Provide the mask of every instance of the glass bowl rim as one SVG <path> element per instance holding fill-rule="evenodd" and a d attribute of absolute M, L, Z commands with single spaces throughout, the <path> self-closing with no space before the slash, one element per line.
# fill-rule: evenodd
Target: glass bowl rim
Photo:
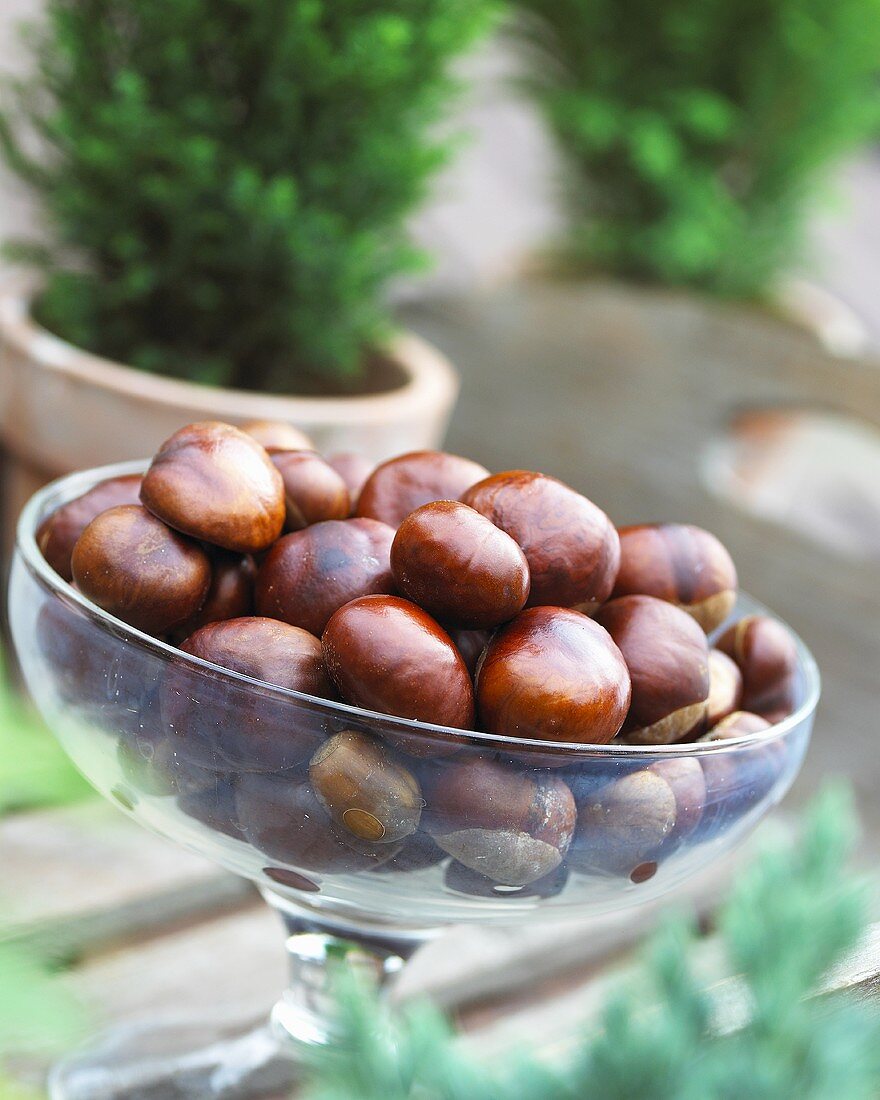
<path fill-rule="evenodd" d="M 156 654 L 161 660 L 178 662 L 211 672 L 213 676 L 251 686 L 292 702 L 306 703 L 335 716 L 362 723 L 391 725 L 404 733 L 413 732 L 442 738 L 450 736 L 501 753 L 571 757 L 572 761 L 584 756 L 647 757 L 661 758 L 732 752 L 744 746 L 770 742 L 783 738 L 814 712 L 821 693 L 821 676 L 812 654 L 799 635 L 784 623 L 795 641 L 799 665 L 805 680 L 804 700 L 794 712 L 767 730 L 723 740 L 650 745 L 606 744 L 549 741 L 454 728 L 390 715 L 280 687 L 204 660 L 141 631 L 95 605 L 56 572 L 43 557 L 36 540 L 37 523 L 48 500 L 59 495 L 65 504 L 106 479 L 145 472 L 150 460 L 135 460 L 82 470 L 57 478 L 34 493 L 21 511 L 16 530 L 16 548 L 30 574 L 64 602 L 74 605 L 104 631 Z M 783 621 L 746 592 L 739 592 L 757 607 L 757 611 Z"/>

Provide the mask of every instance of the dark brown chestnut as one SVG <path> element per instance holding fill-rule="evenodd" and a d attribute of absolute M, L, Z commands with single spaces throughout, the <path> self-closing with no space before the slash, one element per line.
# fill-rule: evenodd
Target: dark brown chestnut
<path fill-rule="evenodd" d="M 444 888 L 456 893 L 485 898 L 490 898 L 496 901 L 506 898 L 517 899 L 537 897 L 546 899 L 560 894 L 568 882 L 568 869 L 565 863 L 561 863 L 551 872 L 525 886 L 511 886 L 500 884 L 454 860 L 450 860 L 449 864 L 444 874 Z"/>
<path fill-rule="evenodd" d="M 277 451 L 271 454 L 272 462 L 281 474 L 284 483 L 286 515 L 285 531 L 298 531 L 312 524 L 329 520 L 342 520 L 348 518 L 351 510 L 350 496 L 344 480 L 322 457 L 312 451 Z"/>
<path fill-rule="evenodd" d="M 198 544 L 172 530 L 141 505 L 120 505 L 103 512 L 88 525 L 74 547 L 72 558 L 72 576 L 84 595 L 103 609 L 146 633 L 163 634 L 195 614 L 204 603 L 211 581 L 211 568 L 209 556 Z"/>
<path fill-rule="evenodd" d="M 672 523 L 627 526 L 620 529 L 620 564 L 613 592 L 614 597 L 639 594 L 653 596 L 679 606 L 693 617 L 707 633 L 719 626 L 732 611 L 736 599 L 737 573 L 729 553 L 714 535 L 696 526 Z"/>
<path fill-rule="evenodd" d="M 680 740 L 704 727 L 709 683 L 708 644 L 705 635 L 693 618 L 674 605 L 650 596 L 623 596 L 606 604 L 596 615 L 596 621 L 608 631 L 623 655 L 632 680 L 632 701 L 623 729 L 626 740 L 639 744 L 665 744 Z"/>
<path fill-rule="evenodd" d="M 427 783 L 424 826 L 440 846 L 460 863 L 497 883 L 512 886 L 523 886 L 543 878 L 559 866 L 571 842 L 577 815 L 574 800 L 568 786 L 554 774 L 539 773 L 500 764 L 486 757 L 472 756 L 467 759 L 435 767 Z"/>
<path fill-rule="evenodd" d="M 741 673 L 737 665 L 729 656 L 718 649 L 713 648 L 709 652 L 709 669 L 710 683 L 706 715 L 706 724 L 709 729 L 741 707 L 743 683 Z"/>
<path fill-rule="evenodd" d="M 466 629 L 489 629 L 514 617 L 525 605 L 529 592 L 529 568 L 525 556 L 517 543 L 478 512 L 456 501 L 447 500 L 433 502 L 416 509 L 400 524 L 391 548 L 391 567 L 398 591 L 444 623 Z"/>
<path fill-rule="evenodd" d="M 732 658 L 742 672 L 743 684 L 741 705 L 743 709 L 760 715 L 772 723 L 780 721 L 795 709 L 795 684 L 798 660 L 796 644 L 790 632 L 777 620 L 765 615 L 752 615 L 744 618 L 728 629 L 717 641 L 717 648 Z"/>
<path fill-rule="evenodd" d="M 487 476 L 488 470 L 469 459 L 439 451 L 420 451 L 406 454 L 390 459 L 375 468 L 362 487 L 355 514 L 384 522 L 395 528 L 415 509 L 436 500 L 458 500 L 467 488 Z"/>
<path fill-rule="evenodd" d="M 707 792 L 707 810 L 700 829 L 701 834 L 712 836 L 735 825 L 749 809 L 766 797 L 785 767 L 786 753 L 784 742 L 777 740 L 738 748 L 734 751 L 710 752 L 701 757 Z M 738 710 L 725 718 L 700 738 L 700 742 L 727 741 L 761 733 L 771 728 L 770 723 L 756 714 Z"/>
<path fill-rule="evenodd" d="M 344 730 L 328 739 L 315 753 L 309 765 L 309 777 L 316 796 L 339 828 L 360 840 L 378 843 L 390 843 L 402 840 L 414 832 L 418 826 L 423 802 L 419 785 L 414 775 L 395 759 L 387 748 L 370 736 L 353 730 Z"/>
<path fill-rule="evenodd" d="M 241 430 L 253 438 L 268 451 L 301 450 L 314 450 L 314 443 L 306 433 L 284 421 L 264 420 L 251 420 L 241 426 Z"/>
<path fill-rule="evenodd" d="M 342 478 L 348 489 L 352 505 L 352 512 L 356 510 L 357 503 L 364 484 L 375 468 L 375 463 L 361 454 L 350 452 L 339 452 L 328 457 L 327 461 Z"/>
<path fill-rule="evenodd" d="M 428 614 L 411 602 L 393 596 L 373 595 L 353 600 L 338 610 L 329 621 L 322 638 L 326 668 L 345 700 L 355 705 L 387 714 L 463 729 L 473 728 L 474 704 L 471 680 L 464 662 L 448 635 Z"/>
<path fill-rule="evenodd" d="M 605 629 L 578 611 L 560 608 L 543 607 L 527 609 L 496 633 L 485 652 L 478 669 L 476 694 L 481 727 L 488 732 L 513 737 L 601 744 L 611 741 L 625 719 L 630 700 L 630 678 L 622 654 Z"/>
<path fill-rule="evenodd" d="M 677 807 L 675 793 L 666 778 L 655 770 L 642 769 L 602 786 L 591 796 L 577 805 L 577 828 L 568 857 L 569 864 L 577 870 L 586 871 L 596 869 L 629 876 L 638 867 L 657 853 L 675 827 Z"/>
<path fill-rule="evenodd" d="M 390 564 L 390 551 L 395 531 L 386 525 L 369 519 L 352 519 L 343 521 L 327 521 L 283 537 L 268 553 L 258 572 L 256 587 L 256 608 L 259 614 L 279 619 L 320 636 L 334 612 L 353 599 L 364 595 L 393 592 L 394 585 Z"/>
<path fill-rule="evenodd" d="M 616 576 L 619 560 L 619 543 L 616 529 L 603 511 L 586 498 L 556 479 L 543 474 L 524 471 L 508 471 L 485 479 L 470 488 L 460 496 L 464 503 L 480 512 L 514 539 L 523 550 L 530 569 L 531 585 L 528 606 L 546 606 L 572 607 L 590 614 L 610 596 Z"/>
<path fill-rule="evenodd" d="M 472 677 L 475 675 L 480 657 L 491 639 L 492 633 L 486 630 L 466 630 L 455 628 L 449 628 L 448 632 L 452 640 L 462 657 L 468 670 Z"/>
<path fill-rule="evenodd" d="M 691 835 L 700 823 L 706 805 L 706 784 L 703 770 L 698 760 L 691 757 L 671 756 L 648 766 L 649 770 L 661 776 L 669 785 L 675 797 L 676 808 L 674 824 L 668 838 L 672 840 L 680 841 Z"/>
<path fill-rule="evenodd" d="M 59 507 L 40 524 L 36 534 L 39 549 L 50 566 L 66 581 L 72 580 L 71 559 L 74 546 L 87 525 L 100 514 L 112 507 L 127 504 L 138 504 L 142 479 L 140 475 L 127 475 L 102 481 L 77 498 Z"/>
<path fill-rule="evenodd" d="M 143 480 L 140 501 L 155 515 L 176 530 L 213 545 L 238 553 L 256 553 L 269 547 L 281 534 L 285 516 L 284 486 L 281 476 L 263 447 L 249 435 L 227 424 L 216 422 L 201 422 L 181 429 L 162 444 Z"/>
<path fill-rule="evenodd" d="M 178 642 L 188 637 L 201 627 L 210 623 L 250 616 L 253 611 L 253 593 L 255 569 L 251 556 L 235 554 L 217 549 L 209 552 L 212 569 L 212 580 L 202 607 L 195 615 L 174 630 L 172 640 Z"/>

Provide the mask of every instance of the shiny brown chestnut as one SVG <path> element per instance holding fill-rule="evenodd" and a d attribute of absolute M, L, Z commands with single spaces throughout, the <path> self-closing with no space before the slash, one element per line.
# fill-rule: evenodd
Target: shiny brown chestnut
<path fill-rule="evenodd" d="M 732 658 L 742 672 L 743 686 L 741 705 L 743 709 L 760 715 L 772 723 L 780 721 L 795 709 L 795 682 L 798 662 L 796 645 L 790 632 L 777 620 L 765 615 L 750 615 L 734 624 L 717 640 L 716 647 Z"/>
<path fill-rule="evenodd" d="M 356 515 L 381 521 L 395 528 L 415 509 L 436 500 L 458 500 L 468 487 L 486 477 L 489 471 L 467 458 L 438 451 L 419 451 L 398 456 L 376 466 L 361 489 L 356 510 Z"/>
<path fill-rule="evenodd" d="M 37 545 L 48 563 L 66 582 L 72 580 L 71 559 L 74 546 L 87 525 L 100 514 L 112 507 L 127 504 L 138 504 L 142 479 L 140 475 L 127 475 L 102 481 L 77 498 L 59 507 L 40 524 L 36 534 Z"/>
<path fill-rule="evenodd" d="M 312 524 L 329 520 L 342 520 L 348 518 L 351 510 L 350 496 L 344 480 L 321 456 L 312 451 L 276 451 L 271 454 L 271 460 L 282 476 L 284 484 L 286 516 L 285 521 L 285 531 L 298 531 Z"/>
<path fill-rule="evenodd" d="M 212 580 L 202 607 L 195 615 L 179 626 L 172 632 L 172 640 L 178 642 L 188 637 L 201 627 L 210 623 L 252 615 L 255 566 L 251 556 L 235 554 L 217 549 L 209 552 L 212 569 Z"/>
<path fill-rule="evenodd" d="M 563 608 L 542 607 L 527 609 L 496 633 L 482 657 L 477 674 L 477 704 L 482 728 L 491 733 L 533 739 L 604 744 L 613 738 L 625 720 L 630 700 L 630 678 L 622 654 L 606 630 L 581 613 Z"/>
<path fill-rule="evenodd" d="M 675 793 L 666 778 L 655 770 L 642 769 L 602 786 L 577 806 L 577 827 L 568 857 L 569 866 L 581 871 L 599 870 L 628 875 L 658 852 L 675 827 L 677 804 Z"/>
<path fill-rule="evenodd" d="M 446 632 L 425 611 L 408 601 L 394 596 L 370 595 L 351 601 L 337 611 L 327 624 L 322 639 L 326 667 L 344 699 L 352 704 L 387 714 L 455 728 L 472 729 L 474 719 L 474 701 L 471 680 L 463 660 Z"/>
<path fill-rule="evenodd" d="M 309 768 L 309 777 L 316 796 L 339 828 L 360 840 L 378 843 L 392 843 L 410 836 L 418 827 L 423 802 L 419 785 L 414 775 L 394 758 L 389 750 L 372 737 L 354 730 L 344 730 L 328 739 L 313 755 Z"/>
<path fill-rule="evenodd" d="M 461 497 L 462 501 L 482 514 L 513 538 L 522 549 L 529 564 L 531 584 L 528 606 L 572 607 L 590 614 L 610 596 L 616 575 L 619 561 L 619 542 L 617 532 L 606 514 L 588 499 L 556 479 L 543 474 L 525 471 L 507 471 L 487 478 L 470 487 Z"/>
<path fill-rule="evenodd" d="M 726 654 L 716 648 L 709 650 L 709 672 L 710 684 L 706 712 L 706 724 L 709 729 L 740 708 L 742 701 L 743 684 L 742 675 L 736 663 Z"/>
<path fill-rule="evenodd" d="M 558 867 L 567 851 L 574 832 L 577 814 L 573 797 L 567 785 L 555 775 L 530 771 L 500 764 L 486 757 L 471 758 L 437 767 L 427 781 L 424 826 L 440 846 L 460 863 L 497 883 L 512 886 L 523 886 L 543 878 Z"/>
<path fill-rule="evenodd" d="M 143 480 L 140 499 L 147 509 L 174 529 L 215 546 L 239 553 L 258 553 L 271 545 L 281 534 L 285 516 L 284 486 L 281 476 L 263 447 L 249 435 L 227 424 L 209 421 L 188 425 L 163 442 Z"/>
<path fill-rule="evenodd" d="M 596 621 L 607 630 L 622 653 L 632 681 L 632 701 L 622 732 L 627 741 L 638 744 L 665 744 L 680 740 L 704 727 L 709 683 L 708 644 L 705 635 L 693 618 L 674 605 L 650 596 L 634 595 L 613 599 L 596 614 Z"/>
<path fill-rule="evenodd" d="M 74 547 L 72 558 L 73 579 L 84 595 L 100 607 L 133 626 L 149 634 L 163 634 L 195 614 L 204 603 L 211 581 L 211 564 L 207 553 L 196 543 L 174 531 L 140 505 L 120 505 L 103 512 L 88 525 Z"/>
<path fill-rule="evenodd" d="M 303 450 L 314 450 L 314 443 L 306 433 L 284 421 L 264 420 L 251 420 L 240 426 L 241 430 L 253 438 L 268 451 Z"/>
<path fill-rule="evenodd" d="M 283 537 L 267 554 L 258 572 L 255 595 L 256 607 L 259 614 L 279 619 L 318 635 L 322 633 L 333 613 L 345 604 L 360 596 L 394 592 L 394 584 L 390 564 L 390 551 L 395 531 L 385 524 L 370 519 L 350 519 L 342 521 L 327 521 Z"/>
<path fill-rule="evenodd" d="M 619 529 L 621 558 L 612 597 L 637 594 L 653 596 L 679 606 L 694 618 L 707 633 L 719 626 L 732 611 L 736 598 L 738 576 L 729 552 L 714 535 L 696 526 L 672 523 L 627 526 Z"/>
<path fill-rule="evenodd" d="M 391 568 L 399 592 L 442 622 L 465 629 L 487 629 L 513 618 L 525 605 L 529 592 L 529 568 L 525 556 L 517 543 L 478 512 L 456 501 L 445 500 L 430 503 L 410 513 L 398 528 L 391 549 Z"/>
<path fill-rule="evenodd" d="M 471 676 L 475 676 L 479 660 L 482 654 L 492 637 L 492 632 L 487 630 L 467 630 L 450 627 L 448 632 L 452 640 L 462 657 Z"/>
<path fill-rule="evenodd" d="M 327 457 L 327 461 L 342 478 L 348 489 L 352 505 L 352 512 L 355 511 L 363 486 L 375 468 L 375 463 L 361 454 L 353 452 L 339 452 Z"/>

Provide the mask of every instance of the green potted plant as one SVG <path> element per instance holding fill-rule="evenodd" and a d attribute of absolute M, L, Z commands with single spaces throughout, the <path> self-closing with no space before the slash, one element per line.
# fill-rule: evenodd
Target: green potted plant
<path fill-rule="evenodd" d="M 359 450 L 376 459 L 406 448 L 435 445 L 441 439 L 459 387 L 455 373 L 438 350 L 393 326 L 386 294 L 389 281 L 417 267 L 422 259 L 406 238 L 405 223 L 451 150 L 450 139 L 438 131 L 454 86 L 448 67 L 491 21 L 492 0 L 390 0 L 342 4 L 322 0 L 48 0 L 44 23 L 30 35 L 34 75 L 7 87 L 0 114 L 0 144 L 7 163 L 35 192 L 46 223 L 45 240 L 13 244 L 16 256 L 39 269 L 39 280 L 14 283 L 0 297 L 0 428 L 5 446 L 18 464 L 9 478 L 31 480 L 72 468 L 149 453 L 154 441 L 192 419 L 284 419 L 305 429 L 321 448 Z"/>

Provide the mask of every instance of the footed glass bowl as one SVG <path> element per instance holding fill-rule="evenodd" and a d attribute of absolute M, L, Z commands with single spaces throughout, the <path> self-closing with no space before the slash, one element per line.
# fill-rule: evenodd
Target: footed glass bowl
<path fill-rule="evenodd" d="M 34 535 L 45 516 L 105 478 L 141 471 L 145 464 L 130 463 L 71 475 L 38 492 L 21 515 L 9 597 L 11 630 L 23 673 L 40 711 L 79 769 L 105 796 L 142 824 L 252 880 L 287 922 L 293 981 L 274 1012 L 272 1034 L 291 1059 L 298 1043 L 331 1044 L 334 1033 L 327 1014 L 325 962 L 347 951 L 386 977 L 427 937 L 448 923 L 594 916 L 645 902 L 672 890 L 737 845 L 790 787 L 808 746 L 820 682 L 813 658 L 800 641 L 796 712 L 764 733 L 727 741 L 647 747 L 524 741 L 399 719 L 270 686 L 206 663 L 125 624 L 91 604 L 46 564 Z M 54 1077 L 54 1096 L 85 1096 L 94 1064 L 85 1057 L 70 1062 Z M 206 1083 L 197 1095 L 247 1095 L 245 1063 L 235 1090 Z M 742 595 L 734 618 L 764 609 Z M 158 1049 L 138 1036 L 138 1057 Z M 180 1046 L 179 1028 L 168 1047 Z"/>

